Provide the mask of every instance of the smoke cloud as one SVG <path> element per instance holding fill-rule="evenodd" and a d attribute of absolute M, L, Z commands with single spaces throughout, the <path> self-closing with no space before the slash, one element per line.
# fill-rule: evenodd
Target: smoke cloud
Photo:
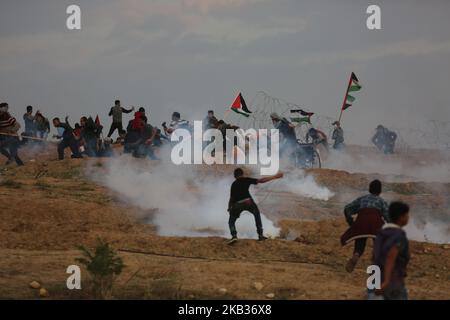
<path fill-rule="evenodd" d="M 153 212 L 147 216 L 142 218 L 149 223 L 155 224 L 158 229 L 158 234 L 165 236 L 229 236 L 227 209 L 228 205 L 230 185 L 233 181 L 232 175 L 217 168 L 215 173 L 212 167 L 198 166 L 176 166 L 171 164 L 142 161 L 125 156 L 109 160 L 106 175 L 97 178 L 112 190 L 134 205 Z M 261 186 L 254 186 L 252 192 L 257 202 L 262 200 L 258 195 L 260 190 L 269 191 L 274 187 L 279 191 L 286 191 L 310 198 L 326 200 L 333 195 L 327 188 L 319 187 L 311 176 L 306 176 L 300 170 L 280 180 Z M 254 218 L 250 213 L 244 212 L 236 224 L 239 238 L 257 238 Z M 274 237 L 279 235 L 280 229 L 266 217 L 263 204 L 260 208 L 265 236 Z"/>
<path fill-rule="evenodd" d="M 441 222 L 435 221 L 428 221 L 424 223 L 420 223 L 412 218 L 405 229 L 409 239 L 422 242 L 441 243 L 450 243 L 450 228 L 448 223 Z"/>
<path fill-rule="evenodd" d="M 391 175 L 391 181 L 413 181 L 436 182 L 450 182 L 450 166 L 447 157 L 443 155 L 439 157 L 437 151 L 429 151 L 428 155 L 424 154 L 420 157 L 416 155 L 412 156 L 407 154 L 402 154 L 386 155 L 373 150 L 367 149 L 363 152 L 341 152 L 332 150 L 324 162 L 324 167 L 339 170 L 344 170 L 351 173 L 357 173 Z"/>

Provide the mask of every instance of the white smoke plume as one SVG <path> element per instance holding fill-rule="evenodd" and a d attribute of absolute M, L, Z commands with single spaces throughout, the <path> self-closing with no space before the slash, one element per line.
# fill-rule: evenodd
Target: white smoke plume
<path fill-rule="evenodd" d="M 137 165 L 137 160 L 126 157 L 112 159 L 109 165 L 108 172 L 102 180 L 109 188 L 123 196 L 127 200 L 144 209 L 158 209 L 150 222 L 158 226 L 158 234 L 165 236 L 229 236 L 228 221 L 229 216 L 227 211 L 229 195 L 229 189 L 232 182 L 232 178 L 217 177 L 200 172 L 193 166 L 177 166 L 166 164 Z M 256 238 L 256 229 L 253 215 L 244 212 L 236 224 L 239 238 Z M 278 236 L 280 230 L 262 213 L 262 219 L 265 235 L 273 237 Z"/>
<path fill-rule="evenodd" d="M 450 226 L 446 223 L 440 222 L 436 222 L 428 221 L 424 223 L 420 223 L 412 219 L 411 219 L 405 229 L 409 239 L 421 242 L 442 243 L 450 243 Z"/>
<path fill-rule="evenodd" d="M 413 158 L 405 154 L 385 155 L 379 152 L 372 150 L 366 154 L 359 152 L 353 153 L 345 151 L 341 152 L 332 150 L 324 162 L 324 167 L 339 170 L 344 170 L 351 173 L 378 174 L 387 175 L 391 175 L 393 181 L 400 179 L 404 181 L 445 182 L 450 182 L 450 166 L 448 160 L 445 156 L 437 157 L 434 150 L 429 151 L 430 157 L 434 156 L 434 159 L 426 159 L 426 154 L 421 158 L 416 156 Z"/>
<path fill-rule="evenodd" d="M 229 215 L 227 211 L 230 186 L 233 181 L 232 175 L 214 174 L 214 169 L 196 166 L 177 166 L 170 164 L 142 161 L 125 156 L 110 160 L 106 175 L 100 177 L 100 181 L 119 194 L 127 201 L 144 209 L 155 209 L 148 222 L 157 226 L 159 234 L 165 236 L 220 236 L 229 237 L 228 219 Z M 302 170 L 286 175 L 284 179 L 273 182 L 280 184 L 256 186 L 251 190 L 257 202 L 262 199 L 257 195 L 262 188 L 269 193 L 272 187 L 280 191 L 285 191 L 316 199 L 328 200 L 333 194 L 326 188 L 318 186 L 312 176 L 305 176 Z M 257 238 L 254 216 L 244 211 L 236 224 L 239 238 Z M 260 206 L 262 222 L 265 236 L 274 237 L 279 235 L 280 229 L 265 215 L 264 206 Z"/>
<path fill-rule="evenodd" d="M 334 193 L 327 188 L 319 185 L 315 181 L 313 176 L 309 175 L 305 175 L 303 170 L 290 171 L 281 181 L 279 185 L 280 191 L 284 191 L 293 193 L 301 196 L 318 200 L 322 200 L 326 201 L 333 197 Z"/>

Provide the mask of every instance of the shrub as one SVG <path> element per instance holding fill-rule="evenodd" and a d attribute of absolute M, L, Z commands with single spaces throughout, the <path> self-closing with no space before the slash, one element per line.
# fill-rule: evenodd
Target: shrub
<path fill-rule="evenodd" d="M 86 268 L 91 278 L 93 294 L 95 299 L 105 299 L 111 296 L 113 285 L 116 279 L 120 274 L 125 266 L 122 260 L 113 249 L 110 245 L 102 240 L 99 240 L 99 242 L 95 249 L 95 253 L 92 253 L 82 245 L 78 247 L 84 257 L 76 259 L 76 261 L 84 265 Z"/>

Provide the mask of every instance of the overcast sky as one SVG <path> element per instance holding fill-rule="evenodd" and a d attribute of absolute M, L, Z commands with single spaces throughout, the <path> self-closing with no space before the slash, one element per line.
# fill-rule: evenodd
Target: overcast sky
<path fill-rule="evenodd" d="M 84 114 L 99 115 L 109 127 L 107 112 L 117 97 L 126 105 L 144 106 L 150 113 L 151 122 L 158 125 L 177 109 L 188 119 L 203 116 L 207 109 L 214 109 L 220 117 L 240 90 L 249 102 L 260 89 L 325 116 L 337 117 L 350 73 L 355 71 L 364 89 L 356 94 L 356 102 L 344 113 L 343 127 L 358 134 L 349 138 L 355 142 L 365 142 L 378 122 L 393 127 L 412 127 L 424 119 L 450 120 L 450 1 L 389 1 L 331 0 L 327 1 L 273 0 L 100 0 L 92 1 L 2 0 L 0 6 L 0 100 L 9 102 L 13 115 L 21 119 L 27 105 L 33 105 L 49 117 L 70 115 L 73 124 Z M 66 7 L 71 4 L 80 5 L 82 13 L 82 28 L 79 32 L 66 30 Z M 366 7 L 377 3 L 381 8 L 382 30 L 367 30 L 366 25 Z"/>

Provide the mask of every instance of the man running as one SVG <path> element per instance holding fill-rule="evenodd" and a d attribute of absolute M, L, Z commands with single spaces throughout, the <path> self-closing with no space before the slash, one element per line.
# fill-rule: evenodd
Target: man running
<path fill-rule="evenodd" d="M 261 183 L 265 183 L 283 177 L 283 173 L 279 173 L 273 176 L 270 176 L 258 179 L 248 177 L 244 177 L 244 171 L 240 168 L 234 169 L 234 176 L 236 180 L 232 183 L 231 188 L 228 209 L 230 215 L 229 220 L 229 226 L 232 239 L 227 243 L 231 244 L 237 241 L 237 232 L 235 224 L 240 215 L 244 211 L 248 211 L 254 215 L 258 236 L 259 242 L 267 239 L 263 234 L 263 228 L 259 209 L 250 194 L 249 189 L 250 185 L 255 185 Z"/>
<path fill-rule="evenodd" d="M 353 255 L 346 265 L 346 271 L 350 273 L 353 271 L 359 259 L 365 251 L 366 243 L 368 238 L 375 238 L 378 233 L 385 222 L 389 222 L 388 205 L 384 199 L 380 197 L 382 190 L 382 183 L 378 180 L 373 180 L 369 185 L 369 194 L 358 198 L 349 204 L 345 206 L 344 214 L 349 227 L 345 233 L 341 237 L 341 243 L 343 246 L 353 241 L 355 242 Z M 358 215 L 354 221 L 352 215 Z"/>
<path fill-rule="evenodd" d="M 117 129 L 119 133 L 123 131 L 122 118 L 122 114 L 125 113 L 130 113 L 135 110 L 133 106 L 131 109 L 126 109 L 122 107 L 121 106 L 120 100 L 116 100 L 114 106 L 110 108 L 109 116 L 112 116 L 113 120 L 107 137 L 111 137 L 115 130 Z"/>

